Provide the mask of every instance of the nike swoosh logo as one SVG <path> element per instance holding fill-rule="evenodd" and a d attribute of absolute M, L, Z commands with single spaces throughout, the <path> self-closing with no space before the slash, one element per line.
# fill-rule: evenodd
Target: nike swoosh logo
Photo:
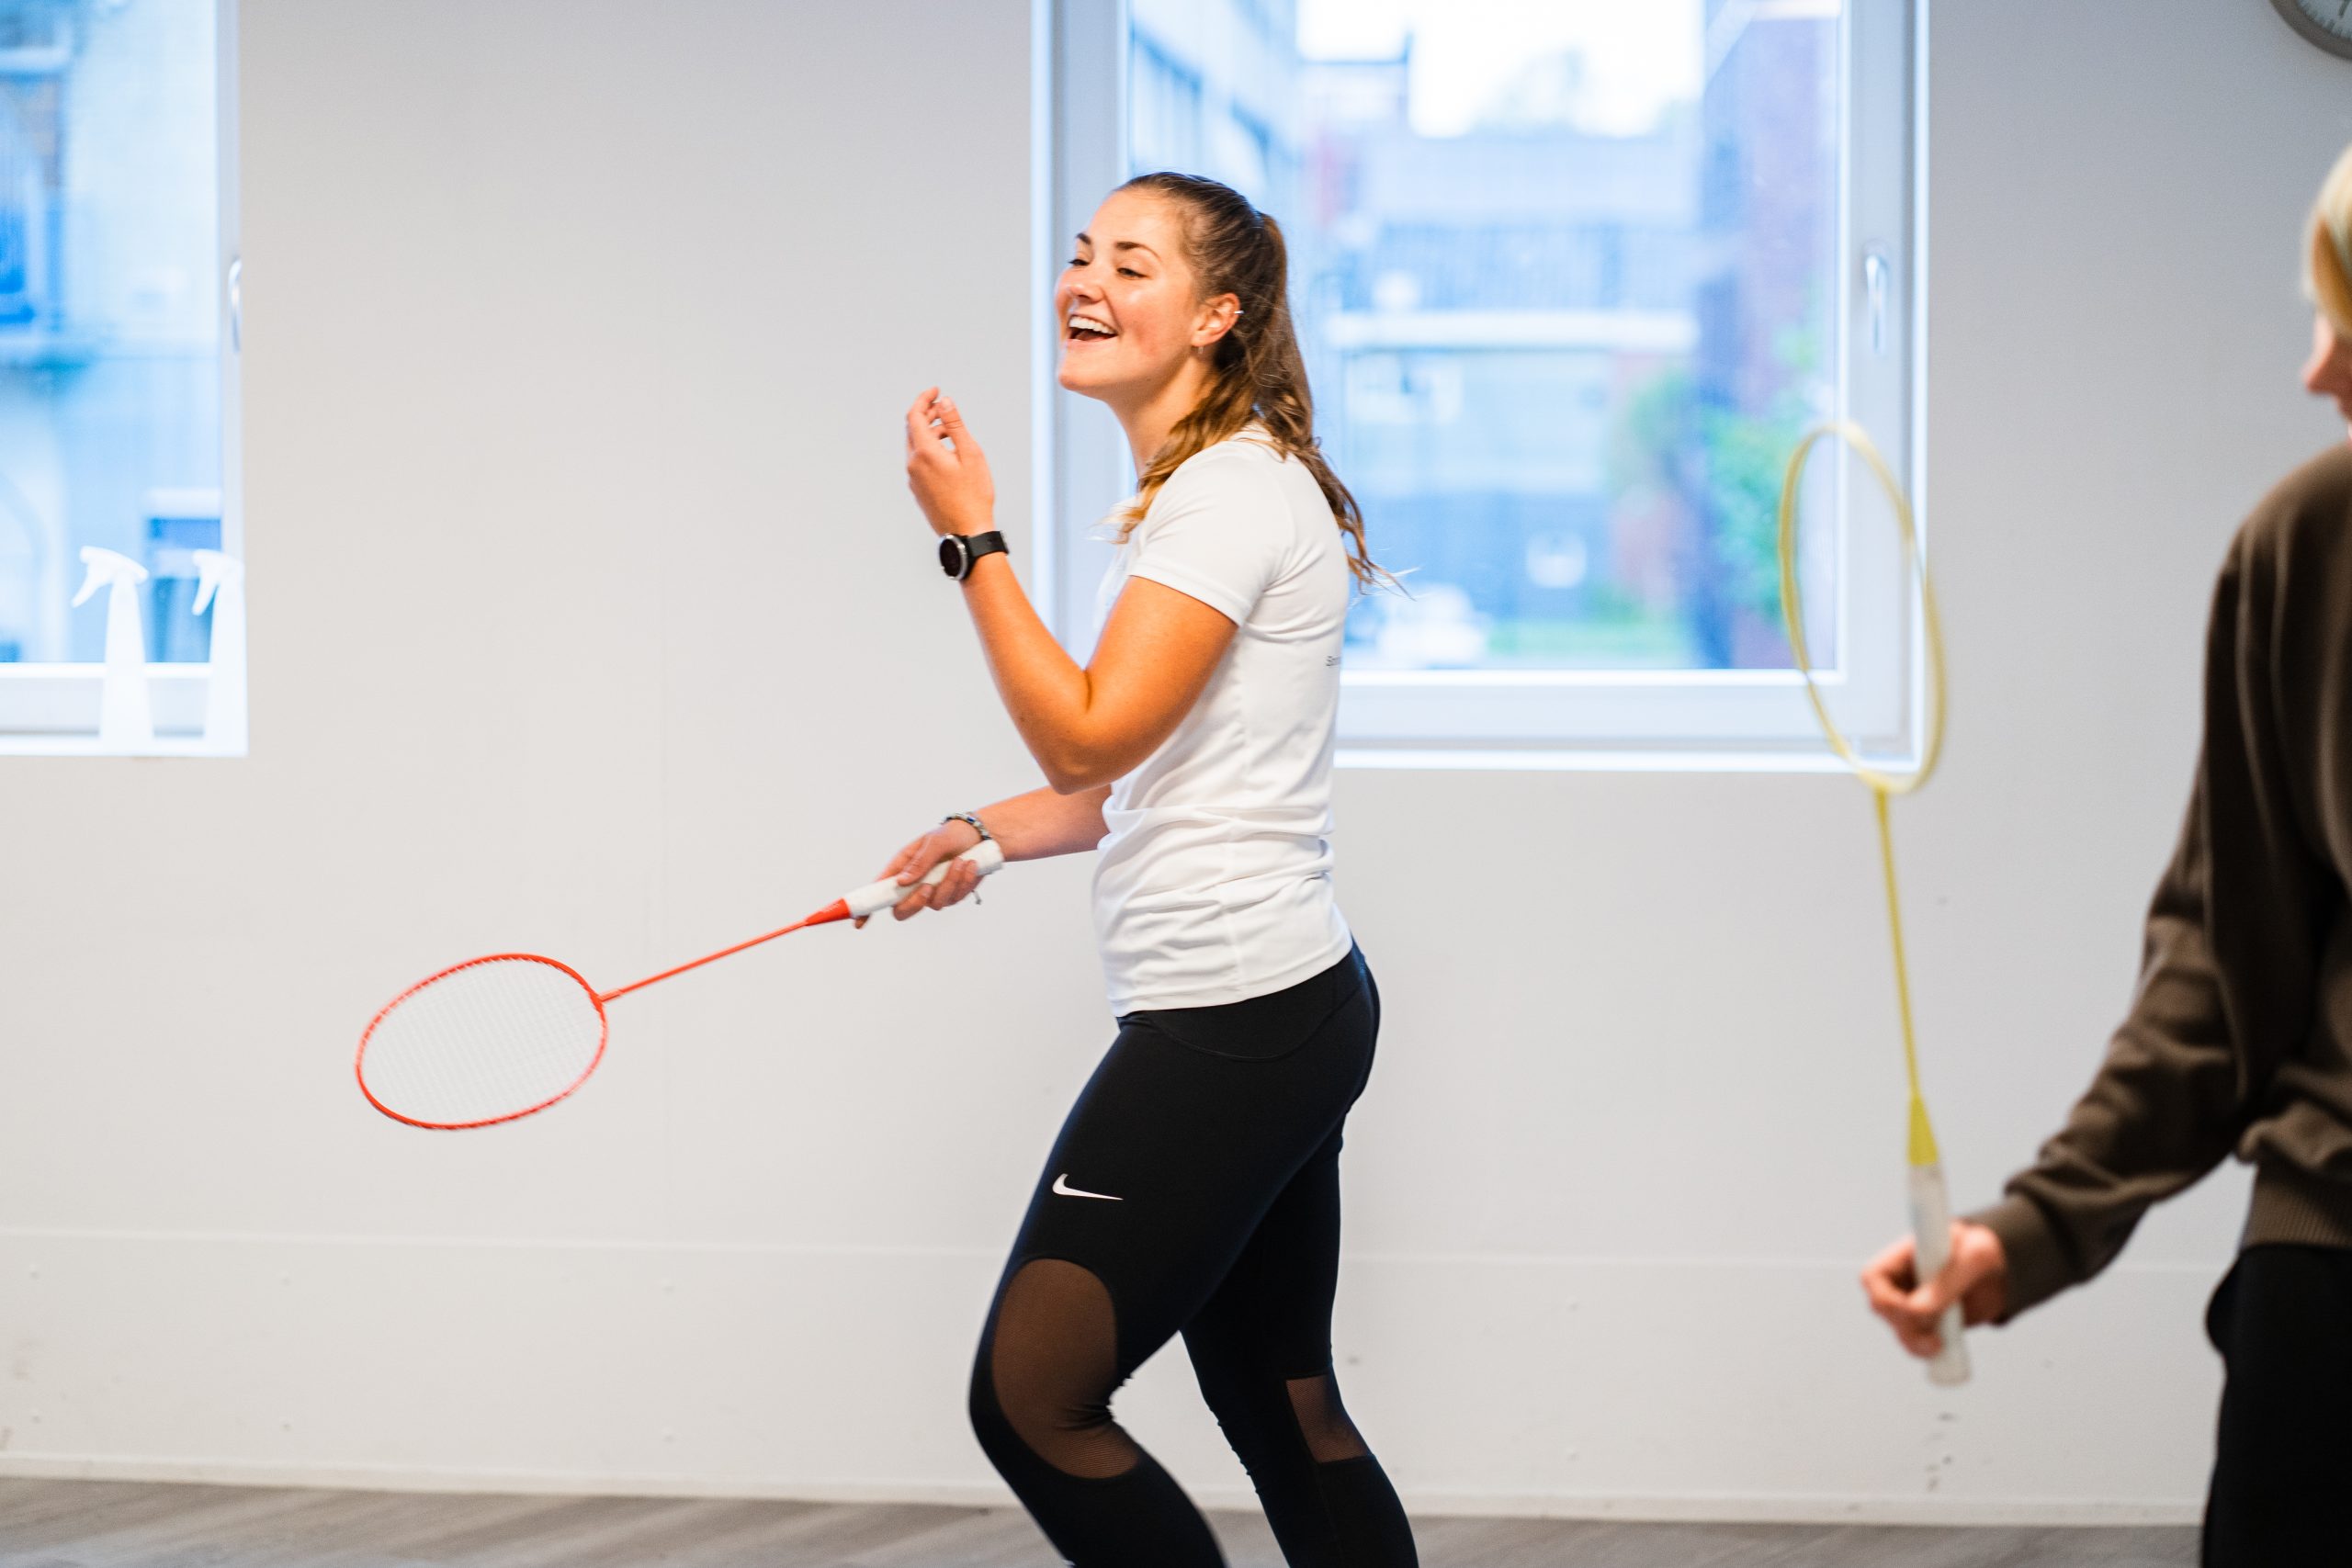
<path fill-rule="evenodd" d="M 1055 1195 L 1115 1201 L 1125 1201 L 1119 1197 L 1080 1190 L 1069 1186 L 1066 1174 L 1058 1175 L 1051 1190 Z"/>

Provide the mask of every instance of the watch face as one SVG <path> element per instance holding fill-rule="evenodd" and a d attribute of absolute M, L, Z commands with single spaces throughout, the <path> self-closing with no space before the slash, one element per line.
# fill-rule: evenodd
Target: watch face
<path fill-rule="evenodd" d="M 938 556 L 943 570 L 948 576 L 961 579 L 967 568 L 967 554 L 963 540 L 955 535 L 942 536 L 938 547 Z"/>

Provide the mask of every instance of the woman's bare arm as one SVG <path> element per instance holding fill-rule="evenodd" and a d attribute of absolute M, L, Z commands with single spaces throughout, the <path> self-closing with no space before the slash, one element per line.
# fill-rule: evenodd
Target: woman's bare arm
<path fill-rule="evenodd" d="M 1069 795 L 1090 792 L 1131 772 L 1174 731 L 1206 686 L 1237 632 L 1235 622 L 1205 603 L 1154 581 L 1130 581 L 1114 606 L 1090 662 L 1081 668 L 1046 627 L 1002 554 L 976 562 L 962 590 L 999 692 L 1019 733 L 1054 788 Z M 930 389 L 907 411 L 906 426 L 910 486 L 935 531 L 964 534 L 985 531 L 991 524 L 994 494 L 985 456 L 952 403 Z"/>
<path fill-rule="evenodd" d="M 999 800 L 975 811 L 1010 861 L 1035 860 L 1095 849 L 1106 831 L 1102 807 L 1111 790 L 1108 784 L 1068 795 L 1049 787 Z M 950 819 L 904 846 L 883 870 L 882 876 L 898 878 L 902 884 L 914 884 L 939 862 L 970 849 L 979 839 L 968 823 Z M 970 865 L 956 865 L 937 886 L 914 886 L 894 908 L 894 917 L 901 921 L 926 908 L 945 908 L 970 895 L 980 879 Z"/>

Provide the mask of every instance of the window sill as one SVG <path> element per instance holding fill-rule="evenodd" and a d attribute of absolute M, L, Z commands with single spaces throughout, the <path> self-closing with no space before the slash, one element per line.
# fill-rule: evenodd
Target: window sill
<path fill-rule="evenodd" d="M 243 748 L 232 750 L 209 742 L 202 733 L 211 671 L 209 664 L 151 664 L 146 668 L 154 733 L 152 740 L 131 751 L 100 743 L 97 734 L 104 668 L 97 664 L 0 664 L 0 756 L 242 756 Z"/>
<path fill-rule="evenodd" d="M 1338 744 L 1349 765 L 1542 770 L 1785 772 L 1836 771 L 1801 676 L 1791 671 L 1358 671 L 1342 673 Z M 1824 671 L 1819 685 L 1854 742 L 1868 755 L 1899 757 L 1914 749 L 1900 690 L 1884 682 L 1861 691 L 1838 672 Z"/>
<path fill-rule="evenodd" d="M 1829 774 L 1848 773 L 1846 765 L 1823 747 L 1810 750 L 1641 750 L 1598 747 L 1589 749 L 1376 747 L 1341 745 L 1334 750 L 1334 767 L 1352 771 L 1433 772 L 1559 772 L 1649 773 L 1757 773 Z M 1902 773 L 1909 765 L 1899 759 L 1879 763 L 1890 772 Z"/>

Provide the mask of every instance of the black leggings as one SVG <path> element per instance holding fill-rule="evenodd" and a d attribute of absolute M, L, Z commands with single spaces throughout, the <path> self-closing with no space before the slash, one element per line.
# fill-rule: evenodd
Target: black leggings
<path fill-rule="evenodd" d="M 2202 1562 L 2209 1568 L 2340 1568 L 2352 1559 L 2352 1250 L 2292 1245 L 2258 1245 L 2243 1252 L 2213 1298 L 2208 1315 L 2208 1334 L 2225 1359 L 2226 1378 L 2218 1427 L 2217 1457 L 2205 1519 Z"/>
<path fill-rule="evenodd" d="M 978 1351 L 970 1392 L 971 1420 L 984 1450 L 1056 1547 L 1075 1568 L 1217 1568 L 1224 1561 L 1206 1523 L 1169 1474 L 1112 1420 L 1109 1401 L 1136 1367 L 1182 1331 L 1203 1393 L 1251 1478 L 1292 1568 L 1408 1568 L 1417 1561 L 1401 1504 L 1339 1400 L 1329 1329 L 1339 1261 L 1340 1128 L 1371 1068 L 1379 1015 L 1377 991 L 1358 952 L 1289 989 L 1235 1005 L 1131 1012 L 1063 1126 L 1013 1248 Z"/>

